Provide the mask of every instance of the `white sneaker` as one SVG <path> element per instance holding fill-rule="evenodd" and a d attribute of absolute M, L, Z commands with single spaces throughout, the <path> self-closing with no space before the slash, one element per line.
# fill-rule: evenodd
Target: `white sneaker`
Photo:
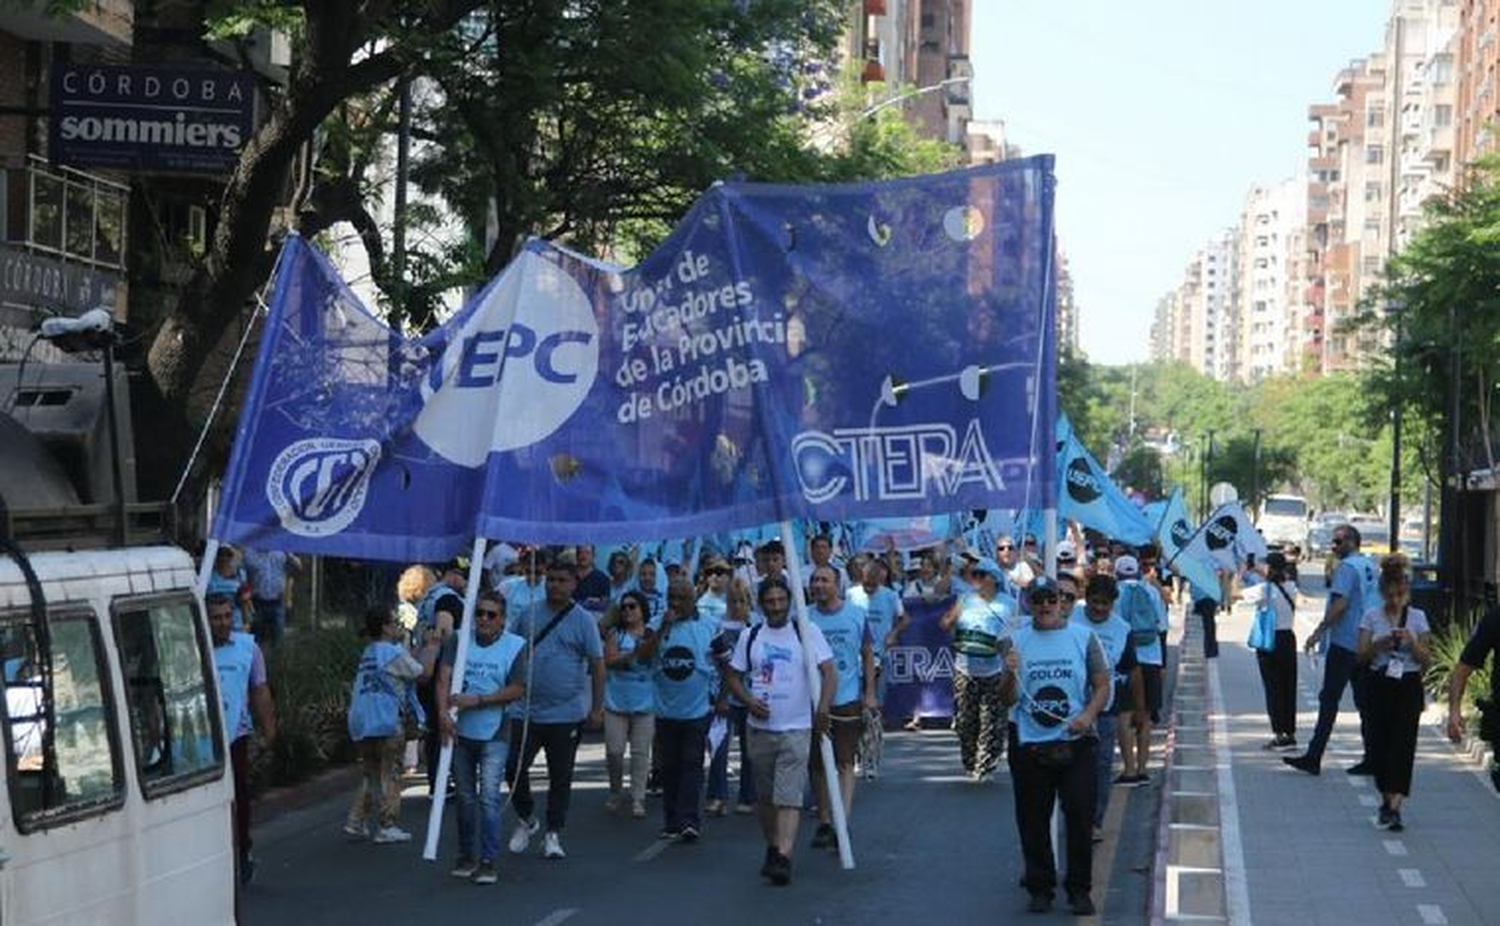
<path fill-rule="evenodd" d="M 376 844 L 389 844 L 409 842 L 412 838 L 411 833 L 396 826 L 378 828 L 372 840 Z"/>
<path fill-rule="evenodd" d="M 361 824 L 357 825 L 347 822 L 342 826 L 342 831 L 345 837 L 352 841 L 362 841 L 371 837 L 366 824 Z"/>
<path fill-rule="evenodd" d="M 519 821 L 514 829 L 508 844 L 509 851 L 514 854 L 524 853 L 528 849 L 530 839 L 540 828 L 539 822 L 533 819 Z"/>
<path fill-rule="evenodd" d="M 559 834 L 554 831 L 549 831 L 544 835 L 543 856 L 548 859 L 562 859 L 567 856 L 561 844 Z"/>

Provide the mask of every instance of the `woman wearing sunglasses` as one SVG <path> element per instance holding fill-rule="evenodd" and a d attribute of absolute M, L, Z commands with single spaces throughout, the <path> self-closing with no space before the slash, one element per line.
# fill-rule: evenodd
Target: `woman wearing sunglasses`
<path fill-rule="evenodd" d="M 616 813 L 625 807 L 624 769 L 627 746 L 630 754 L 630 815 L 638 819 L 646 816 L 645 799 L 654 727 L 655 694 L 649 665 L 637 659 L 637 651 L 647 632 L 649 605 L 646 596 L 636 589 L 623 594 L 614 609 L 614 620 L 604 634 L 604 659 L 607 671 L 604 696 L 606 761 L 610 791 L 605 808 Z"/>

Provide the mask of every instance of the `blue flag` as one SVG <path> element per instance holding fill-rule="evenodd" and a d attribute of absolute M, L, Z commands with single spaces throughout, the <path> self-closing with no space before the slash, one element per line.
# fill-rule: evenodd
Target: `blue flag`
<path fill-rule="evenodd" d="M 1098 531 L 1107 537 L 1132 545 L 1141 545 L 1152 541 L 1155 536 L 1154 525 L 1146 520 L 1139 507 L 1116 486 L 1076 436 L 1067 417 L 1060 414 L 1057 419 L 1056 431 L 1058 475 L 1064 489 L 1058 493 L 1058 512 L 1061 516 Z"/>
<path fill-rule="evenodd" d="M 803 187 L 721 183 L 704 195 L 661 247 L 633 269 L 606 265 L 536 239 L 446 325 L 416 340 L 391 330 L 361 306 L 324 257 L 296 236 L 286 243 L 214 530 L 217 538 L 259 547 L 410 561 L 448 555 L 477 535 L 540 542 L 615 542 L 709 534 L 791 518 L 839 521 L 1052 503 L 1056 476 L 1045 425 L 1056 417 L 1051 158 L 1038 157 L 956 172 L 877 183 Z"/>
<path fill-rule="evenodd" d="M 1179 486 L 1165 503 L 1165 514 L 1158 523 L 1157 539 L 1161 549 L 1161 562 L 1194 585 L 1196 595 L 1221 599 L 1222 591 L 1213 560 L 1200 555 L 1189 547 L 1196 535 L 1182 490 Z"/>

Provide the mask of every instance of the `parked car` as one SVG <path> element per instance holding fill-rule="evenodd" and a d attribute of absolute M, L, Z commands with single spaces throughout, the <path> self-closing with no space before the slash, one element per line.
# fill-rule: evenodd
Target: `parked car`
<path fill-rule="evenodd" d="M 1299 544 L 1305 539 L 1310 512 L 1307 501 L 1300 496 L 1278 494 L 1268 496 L 1261 505 L 1256 526 L 1268 544 L 1278 545 Z"/>

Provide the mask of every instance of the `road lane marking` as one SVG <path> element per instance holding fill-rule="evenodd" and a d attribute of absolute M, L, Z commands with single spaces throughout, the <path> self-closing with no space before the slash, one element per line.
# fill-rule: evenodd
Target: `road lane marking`
<path fill-rule="evenodd" d="M 1407 849 L 1403 841 L 1398 839 L 1385 839 L 1383 842 L 1384 847 L 1389 855 L 1397 857 L 1404 857 L 1408 855 Z"/>
<path fill-rule="evenodd" d="M 1207 670 L 1218 790 L 1221 856 L 1227 918 L 1231 922 L 1248 926 L 1252 923 L 1247 876 L 1245 868 L 1227 722 L 1217 660 L 1212 660 Z"/>
<path fill-rule="evenodd" d="M 537 922 L 536 926 L 557 926 L 573 916 L 579 912 L 579 908 L 563 908 L 555 911 Z"/>
<path fill-rule="evenodd" d="M 1423 888 L 1427 886 L 1424 878 L 1419 869 L 1402 868 L 1398 870 L 1398 874 L 1405 885 L 1410 888 Z"/>
<path fill-rule="evenodd" d="M 1367 807 L 1377 807 L 1380 802 L 1376 795 L 1372 794 L 1359 794 L 1358 798 L 1362 806 Z"/>
<path fill-rule="evenodd" d="M 1426 926 L 1446 926 L 1448 921 L 1440 906 L 1433 904 L 1419 904 L 1417 908 L 1420 916 Z"/>
<path fill-rule="evenodd" d="M 666 848 L 672 844 L 672 840 L 659 839 L 636 855 L 633 860 L 636 862 L 643 862 L 650 861 L 663 852 Z"/>

